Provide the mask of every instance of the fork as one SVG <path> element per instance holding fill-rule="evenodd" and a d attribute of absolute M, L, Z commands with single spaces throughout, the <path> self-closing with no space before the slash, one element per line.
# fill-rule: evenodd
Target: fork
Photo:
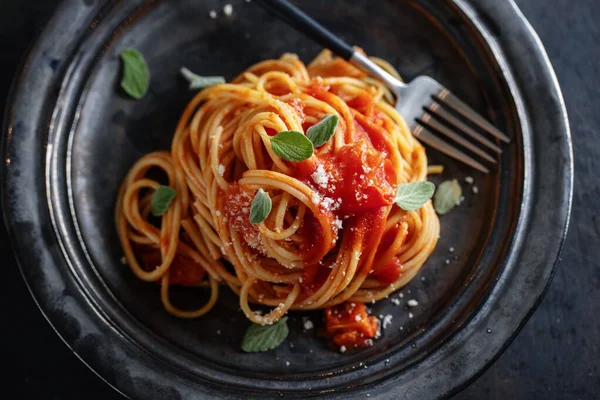
<path fill-rule="evenodd" d="M 363 54 L 357 51 L 286 0 L 254 0 L 259 4 L 281 19 L 352 64 L 385 83 L 397 98 L 395 108 L 405 119 L 414 137 L 427 145 L 484 173 L 489 173 L 488 167 L 438 136 L 442 135 L 491 164 L 496 164 L 496 159 L 482 148 L 498 154 L 502 152 L 501 148 L 490 139 L 495 138 L 507 143 L 511 140 L 492 124 L 431 77 L 420 75 L 407 84 L 393 77 Z M 466 139 L 467 136 L 479 143 L 479 147 Z"/>

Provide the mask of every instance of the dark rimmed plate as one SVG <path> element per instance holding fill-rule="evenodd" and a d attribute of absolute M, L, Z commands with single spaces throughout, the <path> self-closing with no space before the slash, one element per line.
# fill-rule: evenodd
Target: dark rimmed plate
<path fill-rule="evenodd" d="M 567 118 L 557 82 L 539 41 L 513 3 L 490 0 L 405 1 L 359 2 L 302 1 L 301 7 L 348 41 L 392 62 L 407 80 L 422 73 L 432 75 L 487 116 L 514 139 L 499 159 L 499 168 L 488 176 L 478 175 L 431 150 L 430 162 L 446 164 L 444 175 L 435 179 L 474 177 L 479 193 L 463 182 L 466 199 L 462 206 L 441 218 L 442 230 L 439 246 L 416 279 L 403 289 L 399 307 L 389 299 L 372 306 L 374 313 L 394 316 L 391 324 L 371 349 L 344 356 L 330 350 L 313 330 L 303 331 L 303 317 L 319 323 L 319 313 L 296 313 L 290 318 L 291 333 L 285 345 L 269 353 L 243 354 L 238 347 L 247 323 L 231 293 L 223 293 L 215 310 L 197 321 L 181 321 L 163 312 L 156 286 L 138 281 L 122 263 L 112 217 L 117 187 L 133 161 L 150 150 L 168 147 L 177 118 L 192 95 L 177 74 L 182 65 L 206 75 L 233 76 L 254 62 L 292 51 L 308 62 L 320 48 L 252 4 L 233 0 L 233 16 L 222 16 L 224 2 L 187 0 L 102 2 L 65 0 L 29 54 L 15 83 L 5 118 L 2 179 L 3 207 L 23 275 L 44 314 L 73 351 L 107 382 L 129 397 L 147 399 L 303 397 L 307 396 L 397 398 L 438 398 L 456 391 L 484 369 L 505 348 L 538 303 L 553 274 L 567 227 L 572 191 L 572 157 Z M 133 46 L 145 54 L 152 72 L 151 91 L 142 101 L 132 101 L 119 91 L 119 50 Z M 177 292 L 179 302 L 192 305 L 201 292 Z M 420 306 L 407 310 L 406 300 L 416 299 Z M 218 9 L 220 16 L 212 20 L 207 12 Z"/>

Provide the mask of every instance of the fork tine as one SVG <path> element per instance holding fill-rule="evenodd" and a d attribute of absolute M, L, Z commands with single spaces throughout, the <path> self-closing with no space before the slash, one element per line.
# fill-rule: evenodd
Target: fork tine
<path fill-rule="evenodd" d="M 475 131 L 473 129 L 445 110 L 437 103 L 433 103 L 427 110 L 440 119 L 452 125 L 457 129 L 463 132 L 487 147 L 497 153 L 501 153 L 502 151 L 499 147 Z"/>
<path fill-rule="evenodd" d="M 487 153 L 474 145 L 470 142 L 446 127 L 439 122 L 432 118 L 430 114 L 425 113 L 422 119 L 422 123 L 429 128 L 431 128 L 446 136 L 476 154 L 490 162 L 496 163 L 496 160 Z"/>
<path fill-rule="evenodd" d="M 460 114 L 464 117 L 472 121 L 480 127 L 497 138 L 509 144 L 510 139 L 504 134 L 481 116 L 469 106 L 459 99 L 446 89 L 443 89 L 437 96 L 433 96 L 437 101 L 445 105 L 446 105 Z"/>
<path fill-rule="evenodd" d="M 434 148 L 484 173 L 489 173 L 489 169 L 461 151 L 455 148 L 443 140 L 437 137 L 433 134 L 425 127 L 423 125 L 417 124 L 413 132 L 413 134 L 416 138 Z"/>

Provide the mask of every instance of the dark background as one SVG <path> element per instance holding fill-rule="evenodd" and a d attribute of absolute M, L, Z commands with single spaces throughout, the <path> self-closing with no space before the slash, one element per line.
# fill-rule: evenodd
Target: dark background
<path fill-rule="evenodd" d="M 600 226 L 597 213 L 600 200 L 600 142 L 600 0 L 517 0 L 519 5 L 539 35 L 548 52 L 563 90 L 570 118 L 575 156 L 575 191 L 570 229 L 560 266 L 541 305 L 512 344 L 488 370 L 470 386 L 457 395 L 454 399 L 600 399 L 600 309 Z M 0 265 L 3 272 L 3 287 L 0 297 L 0 359 L 8 371 L 0 374 L 3 391 L 13 399 L 89 399 L 116 400 L 122 398 L 81 363 L 62 342 L 42 316 L 28 292 L 14 260 L 5 229 L 0 225 Z M 59 0 L 0 0 L 0 95 L 5 99 L 14 73 L 25 51 L 49 17 Z"/>

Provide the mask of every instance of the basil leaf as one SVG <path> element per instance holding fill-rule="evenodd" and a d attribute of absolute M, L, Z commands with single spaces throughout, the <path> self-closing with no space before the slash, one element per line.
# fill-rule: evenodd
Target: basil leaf
<path fill-rule="evenodd" d="M 194 73 L 188 69 L 183 66 L 180 71 L 182 75 L 189 83 L 189 89 L 191 90 L 200 89 L 211 86 L 224 83 L 226 82 L 223 76 L 212 76 L 206 77 L 200 76 Z"/>
<path fill-rule="evenodd" d="M 261 188 L 257 193 L 251 204 L 250 211 L 250 222 L 253 224 L 258 224 L 264 221 L 268 216 L 271 210 L 272 202 L 268 194 Z"/>
<path fill-rule="evenodd" d="M 247 330 L 242 341 L 242 350 L 246 352 L 256 352 L 267 351 L 275 348 L 281 344 L 288 337 L 289 330 L 286 322 L 288 317 L 284 317 L 271 325 L 267 325 L 263 326 L 256 324 L 251 325 Z"/>
<path fill-rule="evenodd" d="M 416 210 L 428 201 L 433 195 L 435 190 L 435 186 L 433 183 L 426 181 L 419 181 L 421 182 L 416 182 L 400 184 L 398 185 L 394 201 L 401 209 L 409 211 Z"/>
<path fill-rule="evenodd" d="M 271 142 L 271 148 L 277 155 L 283 159 L 291 161 L 302 161 L 308 159 L 313 155 L 314 149 L 312 142 L 303 134 L 297 131 L 283 131 L 270 138 Z"/>
<path fill-rule="evenodd" d="M 459 201 L 462 194 L 462 190 L 461 187 L 456 179 L 446 181 L 440 184 L 437 189 L 434 198 L 434 207 L 437 213 L 440 215 L 446 214 L 448 212 L 457 205 Z"/>
<path fill-rule="evenodd" d="M 168 186 L 160 186 L 153 194 L 151 198 L 151 211 L 152 215 L 156 216 L 160 216 L 167 210 L 169 206 L 176 194 L 175 190 Z"/>
<path fill-rule="evenodd" d="M 147 92 L 149 86 L 150 72 L 148 67 L 141 53 L 134 49 L 126 49 L 120 52 L 120 56 L 123 62 L 123 73 L 120 85 L 127 94 L 136 99 L 140 99 L 144 97 Z"/>
<path fill-rule="evenodd" d="M 314 147 L 318 147 L 324 144 L 329 141 L 335 132 L 339 121 L 339 117 L 334 114 L 327 114 L 316 124 L 310 127 L 307 131 L 306 135 L 311 142 L 313 143 Z"/>

